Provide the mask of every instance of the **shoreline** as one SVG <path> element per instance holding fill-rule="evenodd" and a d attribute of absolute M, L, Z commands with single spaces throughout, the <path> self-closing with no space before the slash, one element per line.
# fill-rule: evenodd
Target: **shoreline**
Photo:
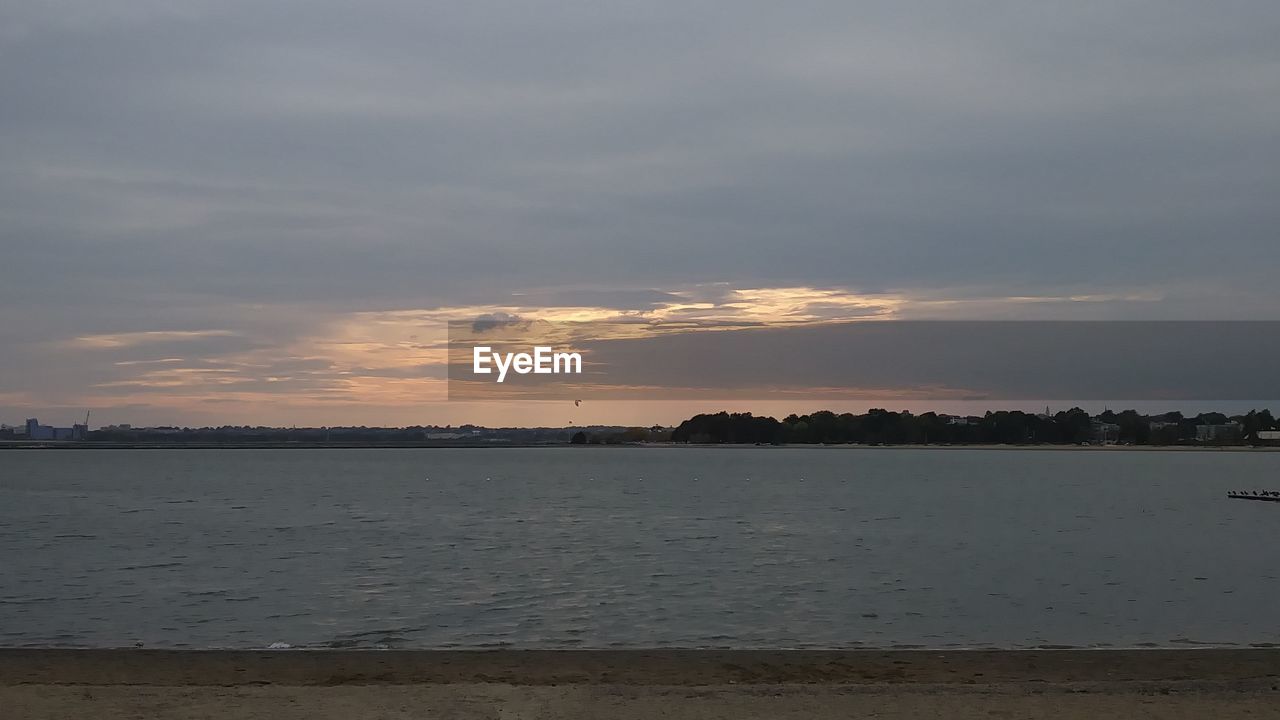
<path fill-rule="evenodd" d="M 54 650 L 0 649 L 0 703 L 6 717 L 24 720 L 63 720 L 70 717 L 175 720 L 357 720 L 361 718 L 413 718 L 611 720 L 833 720 L 846 718 L 984 720 L 994 717 L 1050 717 L 1074 720 L 1104 718 L 1214 718 L 1224 720 L 1280 716 L 1280 649 L 1203 650 L 823 651 L 694 650 L 556 651 L 378 651 L 292 650 L 270 651 Z"/>
<path fill-rule="evenodd" d="M 691 686 L 743 684 L 861 685 L 882 683 L 940 685 L 990 683 L 1185 683 L 1280 682 L 1280 648 L 1217 649 L 925 650 L 231 650 L 89 649 L 40 649 L 0 648 L 0 687 L 20 685 L 127 685 L 216 686 L 257 685 L 326 686 L 354 684 L 409 685 L 495 683 L 518 686 L 576 684 Z"/>

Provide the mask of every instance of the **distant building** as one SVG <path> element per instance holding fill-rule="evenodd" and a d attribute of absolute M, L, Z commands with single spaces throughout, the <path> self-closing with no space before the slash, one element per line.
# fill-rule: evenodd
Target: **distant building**
<path fill-rule="evenodd" d="M 88 429 L 87 425 L 75 424 L 68 428 L 60 428 L 40 424 L 37 418 L 27 418 L 26 423 L 26 440 L 49 440 L 76 441 L 85 439 Z"/>
<path fill-rule="evenodd" d="M 1099 420 L 1093 420 L 1091 423 L 1092 444 L 1103 445 L 1118 444 L 1121 427 L 1117 424 L 1104 422 Z"/>
<path fill-rule="evenodd" d="M 54 428 L 48 426 L 40 425 L 38 419 L 29 417 L 26 421 L 26 437 L 30 440 L 52 440 L 54 437 Z"/>
<path fill-rule="evenodd" d="M 1196 426 L 1196 439 L 1200 442 L 1206 442 L 1230 440 L 1239 440 L 1242 434 L 1242 425 L 1238 422 L 1233 421 L 1225 424 L 1210 425 L 1210 424 Z"/>
<path fill-rule="evenodd" d="M 430 432 L 425 434 L 425 438 L 429 440 L 451 440 L 460 439 L 471 436 L 467 434 L 455 432 Z"/>
<path fill-rule="evenodd" d="M 1257 436 L 1258 440 L 1263 441 L 1280 441 L 1280 430 L 1268 430 L 1266 431 L 1258 431 Z"/>

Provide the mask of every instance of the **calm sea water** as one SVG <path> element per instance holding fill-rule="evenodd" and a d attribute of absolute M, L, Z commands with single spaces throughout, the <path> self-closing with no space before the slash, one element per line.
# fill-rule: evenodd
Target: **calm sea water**
<path fill-rule="evenodd" d="M 1250 453 L 734 448 L 551 448 L 546 449 L 17 451 L 0 453 L 0 646 L 264 647 L 276 642 L 298 647 L 952 647 L 1249 645 L 1279 642 L 1280 505 L 1227 500 L 1227 489 L 1280 487 L 1280 453 Z"/>

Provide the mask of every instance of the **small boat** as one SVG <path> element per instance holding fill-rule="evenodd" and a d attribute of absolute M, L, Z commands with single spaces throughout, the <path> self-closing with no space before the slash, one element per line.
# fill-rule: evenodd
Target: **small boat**
<path fill-rule="evenodd" d="M 1227 494 L 1229 498 L 1240 499 L 1276 502 L 1280 502 L 1280 491 L 1264 491 L 1229 491 Z"/>

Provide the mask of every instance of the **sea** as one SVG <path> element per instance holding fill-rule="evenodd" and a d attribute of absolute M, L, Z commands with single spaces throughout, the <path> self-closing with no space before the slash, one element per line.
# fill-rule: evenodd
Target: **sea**
<path fill-rule="evenodd" d="M 723 447 L 559 447 L 555 448 L 11 450 L 0 452 L 0 647 L 309 648 L 955 648 L 1272 646 L 1279 643 L 1280 504 L 1228 499 L 1228 490 L 1280 489 L 1280 453 L 1190 451 Z"/>

